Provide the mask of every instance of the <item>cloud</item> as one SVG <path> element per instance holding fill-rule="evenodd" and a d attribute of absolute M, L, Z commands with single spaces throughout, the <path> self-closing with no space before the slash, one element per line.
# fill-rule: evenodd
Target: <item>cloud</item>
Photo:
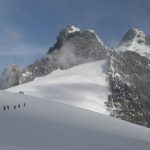
<path fill-rule="evenodd" d="M 0 63 L 0 75 L 1 73 L 5 67 L 11 64 L 16 64 L 25 66 L 30 64 L 34 62 L 35 60 L 39 58 L 45 54 L 48 48 L 47 47 L 39 46 L 41 44 L 37 43 L 33 44 L 31 40 L 31 42 L 26 40 L 23 33 L 15 27 L 11 26 L 6 26 L 2 29 L 0 26 Z"/>
<path fill-rule="evenodd" d="M 66 67 L 66 68 L 70 67 L 71 64 L 77 64 L 78 63 L 78 59 L 76 55 L 75 54 L 75 49 L 74 45 L 69 43 L 65 43 L 61 49 L 61 54 L 59 59 L 58 60 L 58 64 L 62 64 L 61 65 Z"/>
<path fill-rule="evenodd" d="M 33 45 L 26 43 L 21 43 L 16 46 L 12 47 L 6 47 L 2 49 L 4 50 L 0 52 L 0 56 L 16 55 L 20 56 L 23 55 L 21 56 L 25 55 L 23 56 L 27 55 L 42 54 L 44 55 L 45 51 L 45 48 L 41 47 L 37 47 Z M 11 49 L 11 51 L 8 51 L 8 49 Z"/>

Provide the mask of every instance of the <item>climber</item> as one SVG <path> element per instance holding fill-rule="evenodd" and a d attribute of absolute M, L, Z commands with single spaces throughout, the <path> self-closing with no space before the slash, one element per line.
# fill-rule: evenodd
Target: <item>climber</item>
<path fill-rule="evenodd" d="M 6 107 L 4 106 L 3 108 L 5 112 L 6 108 Z"/>
<path fill-rule="evenodd" d="M 7 105 L 7 109 L 9 110 L 9 105 Z"/>

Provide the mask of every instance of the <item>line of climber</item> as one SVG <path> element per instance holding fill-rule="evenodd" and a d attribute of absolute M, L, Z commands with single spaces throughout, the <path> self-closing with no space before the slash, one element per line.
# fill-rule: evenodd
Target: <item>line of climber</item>
<path fill-rule="evenodd" d="M 7 106 L 3 106 L 3 110 L 6 111 L 4 110 L 9 110 L 10 108 L 10 106 L 8 104 Z M 13 109 L 21 108 L 21 105 L 19 104 L 17 105 L 13 105 Z M 24 103 L 23 106 L 24 108 L 26 105 L 26 103 Z"/>

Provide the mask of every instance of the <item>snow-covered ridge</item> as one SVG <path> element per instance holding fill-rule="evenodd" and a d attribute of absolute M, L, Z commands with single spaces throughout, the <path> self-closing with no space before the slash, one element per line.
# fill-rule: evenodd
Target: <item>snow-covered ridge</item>
<path fill-rule="evenodd" d="M 117 49 L 117 51 L 125 51 L 129 50 L 130 51 L 134 51 L 138 53 L 143 56 L 145 56 L 149 58 L 150 58 L 150 46 L 146 45 L 145 42 L 146 38 L 146 34 L 141 30 L 134 28 L 132 29 L 130 29 L 125 35 L 121 41 L 121 43 Z"/>
<path fill-rule="evenodd" d="M 84 64 L 73 67 L 67 70 L 58 70 L 54 71 L 50 74 L 44 77 L 37 78 L 36 77 L 34 81 L 24 84 L 8 89 L 7 90 L 7 91 L 16 92 L 22 91 L 26 94 L 24 95 L 29 95 L 46 99 L 51 100 L 53 100 L 68 104 L 86 109 L 102 113 L 103 114 L 107 114 L 109 113 L 105 110 L 107 109 L 104 103 L 105 102 L 106 102 L 110 93 L 109 82 L 108 76 L 106 72 L 108 66 L 106 60 L 101 60 L 103 61 L 100 61 L 89 63 Z"/>

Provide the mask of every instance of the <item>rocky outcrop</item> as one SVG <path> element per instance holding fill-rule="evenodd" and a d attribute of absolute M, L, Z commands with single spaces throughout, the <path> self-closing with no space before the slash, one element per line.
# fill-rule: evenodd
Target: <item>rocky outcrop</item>
<path fill-rule="evenodd" d="M 110 78 L 109 76 L 112 94 L 108 96 L 108 102 L 106 102 L 107 107 L 111 114 L 111 115 L 128 121 L 134 123 L 148 127 L 150 127 L 150 74 L 150 61 L 148 58 L 141 56 L 137 53 L 129 51 L 124 51 L 126 52 L 115 53 L 117 52 L 112 52 L 110 56 L 109 63 L 109 72 Z"/>

